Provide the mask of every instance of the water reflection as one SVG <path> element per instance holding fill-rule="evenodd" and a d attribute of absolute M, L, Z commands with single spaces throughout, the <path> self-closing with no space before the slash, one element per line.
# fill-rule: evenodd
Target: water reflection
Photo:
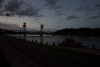
<path fill-rule="evenodd" d="M 44 35 L 43 39 L 43 43 L 46 44 L 47 41 L 49 45 L 53 45 L 54 41 L 56 46 L 57 45 L 63 41 L 67 38 L 70 38 L 75 39 L 76 42 L 79 42 L 83 44 L 81 45 L 88 47 L 88 48 L 92 48 L 92 44 L 95 44 L 96 49 L 100 49 L 100 37 L 88 37 L 74 36 L 54 36 L 48 35 Z M 36 41 L 36 39 L 39 44 L 40 40 L 40 36 L 38 35 L 27 35 L 26 39 L 32 41 L 32 40 Z M 19 37 L 19 35 L 10 35 L 13 36 Z M 23 37 L 22 35 L 21 37 Z"/>

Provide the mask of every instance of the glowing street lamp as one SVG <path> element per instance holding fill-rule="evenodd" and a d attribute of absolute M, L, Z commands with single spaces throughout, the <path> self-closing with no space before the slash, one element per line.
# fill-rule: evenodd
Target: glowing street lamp
<path fill-rule="evenodd" d="M 21 31 L 21 25 L 19 26 L 20 28 L 20 33 Z"/>
<path fill-rule="evenodd" d="M 19 26 L 20 28 L 20 39 L 21 37 L 21 25 Z"/>

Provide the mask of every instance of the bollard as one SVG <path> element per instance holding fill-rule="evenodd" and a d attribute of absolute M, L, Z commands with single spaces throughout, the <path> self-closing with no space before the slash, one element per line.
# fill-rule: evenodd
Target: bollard
<path fill-rule="evenodd" d="M 46 45 L 48 45 L 48 42 L 46 42 Z"/>
<path fill-rule="evenodd" d="M 95 49 L 95 44 L 92 44 L 92 49 Z"/>
<path fill-rule="evenodd" d="M 53 46 L 55 46 L 55 42 L 53 42 Z"/>
<path fill-rule="evenodd" d="M 35 42 L 33 40 L 32 38 L 32 42 Z"/>
<path fill-rule="evenodd" d="M 37 44 L 37 39 L 36 42 Z"/>

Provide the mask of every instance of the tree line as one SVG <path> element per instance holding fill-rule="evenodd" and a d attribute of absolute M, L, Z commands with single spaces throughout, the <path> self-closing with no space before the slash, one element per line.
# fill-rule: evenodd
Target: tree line
<path fill-rule="evenodd" d="M 76 29 L 74 28 L 70 28 L 68 29 L 67 27 L 66 29 L 62 29 L 57 31 L 52 34 L 57 35 L 69 35 L 82 36 L 100 36 L 100 28 L 80 28 Z"/>

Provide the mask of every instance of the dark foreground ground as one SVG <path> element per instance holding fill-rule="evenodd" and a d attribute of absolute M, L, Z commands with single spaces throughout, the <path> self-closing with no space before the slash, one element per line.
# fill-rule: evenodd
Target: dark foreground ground
<path fill-rule="evenodd" d="M 2 53 L 0 50 L 0 55 L 1 53 L 0 58 L 3 60 L 0 60 L 1 64 L 0 65 L 7 65 L 9 65 L 4 67 L 10 67 L 11 64 L 11 67 L 100 67 L 100 65 L 98 64 L 93 63 L 85 62 L 84 61 L 75 59 L 64 55 L 53 52 L 49 50 L 44 49 L 39 47 L 37 47 L 28 42 L 22 41 L 17 40 L 17 39 L 6 37 L 1 37 L 0 35 L 0 47 L 2 51 Z M 4 56 L 3 54 L 4 52 Z M 8 59 L 5 59 L 6 58 Z M 2 61 L 4 62 L 1 62 Z M 3 66 L 0 66 L 1 67 Z"/>
<path fill-rule="evenodd" d="M 1 50 L 0 48 L 0 67 L 7 67 L 5 66 L 10 67 L 11 67 L 11 66 L 8 61 L 8 60 L 5 56 Z"/>

